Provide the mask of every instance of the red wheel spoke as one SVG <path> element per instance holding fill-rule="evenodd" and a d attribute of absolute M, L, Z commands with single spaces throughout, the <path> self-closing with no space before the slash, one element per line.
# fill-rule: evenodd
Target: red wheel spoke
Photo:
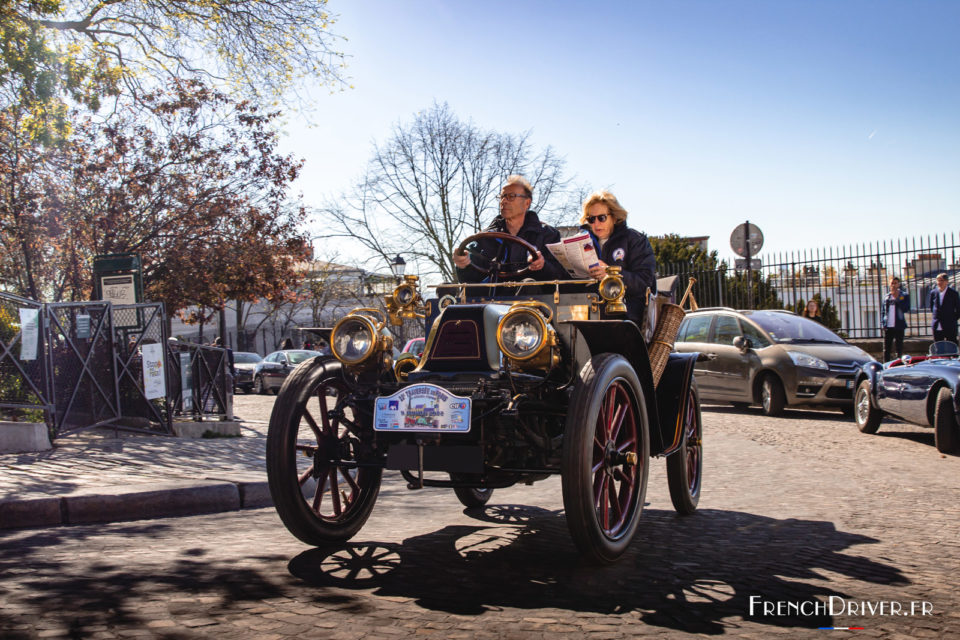
<path fill-rule="evenodd" d="M 614 515 L 615 519 L 614 521 L 618 523 L 622 520 L 623 513 L 623 509 L 618 497 L 615 483 L 611 482 L 608 486 L 609 503 Z"/>
<path fill-rule="evenodd" d="M 354 478 L 350 475 L 349 471 L 345 469 L 342 474 L 344 478 L 354 493 L 359 493 L 360 489 Z"/>
<path fill-rule="evenodd" d="M 302 487 L 310 477 L 313 471 L 313 465 L 311 465 L 304 473 L 299 476 L 298 481 L 298 485 Z"/>
<path fill-rule="evenodd" d="M 303 416 L 307 423 L 310 427 L 314 434 L 319 444 L 322 438 L 321 432 L 319 427 L 314 419 L 310 413 L 308 409 L 305 408 L 304 411 Z"/>
<path fill-rule="evenodd" d="M 610 439 L 615 442 L 617 441 L 621 428 L 622 428 L 627 411 L 627 404 L 620 404 L 616 409 L 610 428 Z"/>
<path fill-rule="evenodd" d="M 331 496 L 333 503 L 334 515 L 339 516 L 342 514 L 342 506 L 340 498 L 338 485 L 336 477 L 337 475 L 337 468 L 332 468 L 329 473 L 330 480 Z"/>
<path fill-rule="evenodd" d="M 610 430 L 612 421 L 611 418 L 614 413 L 616 396 L 616 387 L 611 387 L 608 391 L 605 399 L 604 424 L 606 440 L 611 440 L 611 434 Z"/>
<path fill-rule="evenodd" d="M 313 511 L 319 515 L 325 486 L 326 486 L 326 475 L 323 475 L 318 479 L 313 502 Z"/>
<path fill-rule="evenodd" d="M 605 490 L 605 486 L 608 479 L 607 475 L 602 470 L 597 474 L 595 475 L 594 484 L 594 505 L 599 510 L 602 506 L 602 498 Z"/>

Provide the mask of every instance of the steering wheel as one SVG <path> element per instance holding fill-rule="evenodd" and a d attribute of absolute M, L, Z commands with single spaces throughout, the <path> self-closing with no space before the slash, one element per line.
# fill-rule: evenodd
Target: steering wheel
<path fill-rule="evenodd" d="M 481 256 L 490 261 L 489 267 L 483 267 L 474 263 L 471 264 L 475 269 L 484 274 L 494 274 L 495 279 L 503 278 L 510 279 L 520 276 L 530 271 L 529 264 L 521 269 L 513 271 L 500 271 L 504 266 L 518 264 L 514 262 L 499 263 L 496 259 L 492 259 L 477 252 L 467 250 L 467 245 L 475 241 L 485 239 L 496 239 L 508 241 L 521 245 L 527 252 L 532 260 L 537 260 L 539 251 L 536 247 L 518 236 L 502 232 L 490 231 L 485 231 L 470 236 L 464 239 L 453 253 L 460 255 L 469 254 Z"/>

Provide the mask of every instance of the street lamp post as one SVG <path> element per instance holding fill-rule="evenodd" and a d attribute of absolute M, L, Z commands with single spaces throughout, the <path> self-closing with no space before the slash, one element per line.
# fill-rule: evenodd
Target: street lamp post
<path fill-rule="evenodd" d="M 396 283 L 399 284 L 403 278 L 406 262 L 398 253 L 390 264 L 391 270 L 395 278 Z"/>

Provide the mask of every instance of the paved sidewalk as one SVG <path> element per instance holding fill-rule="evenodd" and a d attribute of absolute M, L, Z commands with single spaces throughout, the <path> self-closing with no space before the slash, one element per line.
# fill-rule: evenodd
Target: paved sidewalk
<path fill-rule="evenodd" d="M 192 439 L 135 434 L 105 429 L 71 435 L 56 440 L 52 450 L 36 453 L 0 454 L 0 529 L 118 521 L 205 513 L 271 506 L 264 464 L 266 433 L 274 396 L 235 396 L 235 414 L 241 425 L 241 438 Z"/>

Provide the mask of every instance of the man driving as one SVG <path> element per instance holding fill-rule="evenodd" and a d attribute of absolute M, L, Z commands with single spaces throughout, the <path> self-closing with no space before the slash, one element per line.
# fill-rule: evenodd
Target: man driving
<path fill-rule="evenodd" d="M 510 175 L 502 189 L 500 197 L 500 215 L 496 217 L 485 231 L 506 233 L 524 240 L 537 248 L 537 258 L 528 262 L 529 254 L 521 244 L 496 238 L 485 238 L 478 241 L 470 253 L 453 253 L 459 282 L 485 282 L 493 275 L 484 272 L 494 261 L 503 267 L 502 272 L 518 271 L 528 267 L 530 271 L 522 275 L 540 281 L 547 281 L 567 278 L 565 272 L 550 251 L 546 248 L 546 244 L 560 242 L 561 237 L 556 229 L 540 221 L 536 212 L 527 209 L 532 202 L 532 187 L 526 179 L 518 175 Z"/>

